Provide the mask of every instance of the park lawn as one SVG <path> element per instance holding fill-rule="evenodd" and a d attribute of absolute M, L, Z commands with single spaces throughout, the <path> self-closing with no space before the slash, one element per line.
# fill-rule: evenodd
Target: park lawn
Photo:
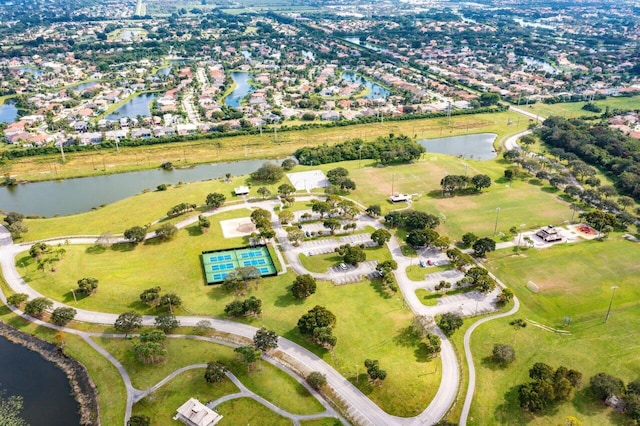
<path fill-rule="evenodd" d="M 441 296 L 433 293 L 426 289 L 417 289 L 415 292 L 417 297 L 423 305 L 428 306 L 437 306 L 438 301 Z"/>
<path fill-rule="evenodd" d="M 573 102 L 571 103 L 565 103 L 551 104 L 537 103 L 530 106 L 529 111 L 540 115 L 542 119 L 554 115 L 558 115 L 570 118 L 582 116 L 592 116 L 594 117 L 602 113 L 594 113 L 582 109 L 586 102 Z M 625 110 L 636 110 L 640 101 L 640 95 L 629 97 L 610 97 L 604 100 L 595 100 L 593 103 L 602 108 L 603 113 L 608 105 L 611 108 Z"/>
<path fill-rule="evenodd" d="M 241 199 L 233 195 L 233 189 L 238 186 L 247 184 L 248 176 L 234 177 L 229 183 L 219 180 L 205 181 L 187 184 L 170 186 L 166 191 L 148 191 L 110 204 L 92 211 L 68 216 L 24 220 L 30 230 L 22 237 L 27 241 L 32 241 L 65 235 L 100 235 L 104 233 L 121 234 L 127 229 L 134 226 L 145 226 L 163 218 L 171 207 L 183 202 L 195 204 L 200 207 L 194 211 L 168 221 L 174 223 L 185 219 L 192 215 L 197 215 L 206 210 L 204 205 L 207 194 L 216 192 L 224 194 L 227 198 L 226 205 Z M 266 185 L 272 192 L 276 192 L 276 188 L 280 183 Z M 285 177 L 281 182 L 289 182 Z M 217 219 L 217 215 L 210 220 Z"/>
<path fill-rule="evenodd" d="M 97 342 L 115 356 L 124 365 L 131 377 L 132 383 L 136 388 L 143 389 L 152 386 L 177 369 L 190 365 L 205 363 L 212 361 L 222 361 L 235 376 L 248 388 L 286 411 L 297 414 L 312 414 L 322 412 L 323 407 L 307 390 L 294 379 L 279 369 L 263 361 L 258 361 L 251 372 L 247 372 L 247 368 L 238 360 L 232 348 L 214 343 L 182 338 L 171 338 L 166 340 L 167 357 L 164 363 L 156 365 L 146 365 L 138 361 L 133 354 L 131 341 L 120 339 L 98 338 Z M 195 370 L 204 384 L 204 369 Z M 227 393 L 234 393 L 238 391 L 233 385 L 234 390 Z"/>
<path fill-rule="evenodd" d="M 314 351 L 346 376 L 354 378 L 357 363 L 362 374 L 364 358 L 380 359 L 381 367 L 389 372 L 385 384 L 371 389 L 361 377 L 360 387 L 386 411 L 399 415 L 412 416 L 422 411 L 436 393 L 440 373 L 423 376 L 417 373 L 434 370 L 436 361 L 428 361 L 416 351 L 417 345 L 402 339 L 403 331 L 411 322 L 411 313 L 403 307 L 401 296 L 388 297 L 376 282 L 365 281 L 361 283 L 337 287 L 327 283 L 321 283 L 316 294 L 302 302 L 294 300 L 287 288 L 295 277 L 290 273 L 263 280 L 251 293 L 263 301 L 263 317 L 259 320 L 247 320 L 258 325 L 264 325 Z M 86 254 L 87 246 L 68 246 L 64 259 L 56 264 L 56 273 L 37 271 L 33 260 L 25 254 L 18 258 L 19 264 L 25 263 L 26 279 L 34 288 L 48 297 L 85 309 L 118 313 L 133 309 L 150 314 L 160 312 L 139 303 L 139 295 L 143 290 L 158 285 L 164 293 L 175 292 L 182 298 L 184 306 L 190 313 L 224 318 L 224 306 L 236 298 L 217 286 L 204 286 L 199 255 L 202 249 L 219 247 L 212 240 L 217 240 L 213 228 L 208 234 L 189 236 L 187 231 L 181 231 L 173 241 L 155 245 L 141 245 L 130 251 L 110 249 L 98 254 Z M 320 349 L 299 334 L 296 327 L 297 319 L 317 304 L 325 306 L 337 315 L 338 323 L 334 331 L 339 343 L 332 354 Z M 98 292 L 75 303 L 70 290 L 82 276 L 94 276 L 100 280 Z M 375 252 L 387 252 L 384 257 L 389 257 L 387 249 L 381 248 Z M 183 316 L 187 311 L 179 308 L 176 313 Z M 155 266 L 149 273 L 149 265 Z"/>
<path fill-rule="evenodd" d="M 505 251 L 492 253 L 486 266 L 512 289 L 521 302 L 521 310 L 513 316 L 493 321 L 478 328 L 471 341 L 476 363 L 478 382 L 470 416 L 470 424 L 560 424 L 567 415 L 574 415 L 585 424 L 628 424 L 625 419 L 592 400 L 584 388 L 576 392 L 574 400 L 537 416 L 524 415 L 517 402 L 517 386 L 527 380 L 528 370 L 534 362 L 544 362 L 556 368 L 561 365 L 581 371 L 584 376 L 583 383 L 587 384 L 590 377 L 601 371 L 620 377 L 626 382 L 637 379 L 640 375 L 637 343 L 640 339 L 640 330 L 629 326 L 638 320 L 637 301 L 640 294 L 640 286 L 634 278 L 637 274 L 637 245 L 623 239 L 618 235 L 611 235 L 610 240 L 561 245 L 540 251 L 527 250 L 525 256 L 515 257 Z M 516 361 L 506 369 L 500 369 L 485 360 L 495 343 L 509 343 L 516 351 Z M 517 330 L 508 324 L 515 318 L 532 319 L 548 326 L 569 330 L 571 335 L 560 335 L 529 325 L 524 329 Z M 612 293 L 611 285 L 619 285 L 609 320 L 606 324 L 604 319 Z M 540 292 L 536 294 L 524 287 L 529 279 L 540 286 Z M 572 319 L 569 326 L 563 326 L 565 316 Z"/>
<path fill-rule="evenodd" d="M 149 416 L 153 425 L 160 425 L 175 426 L 176 422 L 172 419 L 177 409 L 190 397 L 195 398 L 205 404 L 209 401 L 218 399 L 226 395 L 239 392 L 238 388 L 227 378 L 217 384 L 207 384 L 203 377 L 205 369 L 196 369 L 183 372 L 162 387 L 135 404 L 132 411 L 132 415 L 145 415 Z"/>
<path fill-rule="evenodd" d="M 272 425 L 276 426 L 283 425 L 293 425 L 292 421 L 277 414 L 258 402 L 248 398 L 239 398 L 222 403 L 215 409 L 221 414 L 229 419 L 224 418 L 218 423 L 220 426 L 231 425 L 249 425 L 253 424 L 260 425 Z"/>
<path fill-rule="evenodd" d="M 420 161 L 413 164 L 379 168 L 352 169 L 351 175 L 359 188 L 353 192 L 353 197 L 364 205 L 382 204 L 383 214 L 399 207 L 387 201 L 382 202 L 391 192 L 391 182 L 394 182 L 394 192 L 422 194 L 412 204 L 411 208 L 439 216 L 441 223 L 437 230 L 455 240 L 467 232 L 473 232 L 480 236 L 493 236 L 496 218 L 496 209 L 500 208 L 497 230 L 506 234 L 509 228 L 523 224 L 529 229 L 551 224 L 559 225 L 572 216 L 569 204 L 558 199 L 556 195 L 546 192 L 539 187 L 520 180 L 506 182 L 501 178 L 506 164 L 503 160 L 473 161 L 442 155 L 434 155 L 438 161 Z M 489 175 L 493 181 L 492 186 L 480 193 L 465 195 L 458 195 L 442 198 L 441 193 L 440 181 L 445 174 L 466 174 L 470 176 L 481 173 Z M 356 162 L 348 162 L 342 164 L 352 164 Z"/>
<path fill-rule="evenodd" d="M 288 131 L 279 131 L 276 143 L 271 133 L 266 132 L 262 135 L 244 135 L 211 139 L 205 139 L 138 147 L 120 147 L 119 151 L 112 149 L 103 149 L 93 153 L 86 152 L 66 153 L 66 162 L 62 165 L 59 155 L 49 155 L 12 160 L 7 170 L 19 180 L 48 180 L 52 178 L 55 164 L 57 172 L 55 178 L 61 179 L 75 177 L 97 175 L 155 168 L 168 160 L 178 167 L 202 163 L 262 158 L 282 158 L 293 153 L 299 148 L 320 143 L 334 144 L 353 138 L 369 140 L 392 133 L 397 134 L 415 135 L 418 139 L 488 132 L 497 133 L 500 137 L 523 130 L 528 123 L 523 119 L 519 125 L 505 126 L 510 119 L 513 123 L 520 115 L 507 110 L 507 112 L 456 116 L 451 117 L 451 124 L 448 128 L 446 118 L 438 118 L 332 127 L 322 127 L 304 130 Z M 106 167 L 95 167 L 103 163 Z"/>

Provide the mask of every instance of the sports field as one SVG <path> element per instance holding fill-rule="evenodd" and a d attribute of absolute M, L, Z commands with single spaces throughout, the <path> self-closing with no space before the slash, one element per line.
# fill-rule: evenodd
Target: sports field
<path fill-rule="evenodd" d="M 202 261 L 207 283 L 208 284 L 215 284 L 224 281 L 231 272 L 239 268 L 248 267 L 255 267 L 262 277 L 276 275 L 276 269 L 269 252 L 266 246 L 254 246 L 221 250 L 207 251 L 202 253 Z"/>

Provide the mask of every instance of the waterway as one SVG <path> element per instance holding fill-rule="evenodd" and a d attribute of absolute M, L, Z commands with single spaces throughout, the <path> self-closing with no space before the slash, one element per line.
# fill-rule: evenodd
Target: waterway
<path fill-rule="evenodd" d="M 254 90 L 249 81 L 251 77 L 248 72 L 232 72 L 231 76 L 234 81 L 236 86 L 233 92 L 227 96 L 224 100 L 225 105 L 236 108 L 240 107 L 243 99 L 248 95 L 254 91 Z"/>
<path fill-rule="evenodd" d="M 150 107 L 151 101 L 158 97 L 158 93 L 144 93 L 133 98 L 105 118 L 112 120 L 118 120 L 123 117 L 135 118 L 139 115 L 143 117 L 151 116 Z"/>
<path fill-rule="evenodd" d="M 27 215 L 37 215 L 47 217 L 58 215 L 66 215 L 88 211 L 92 208 L 122 200 L 148 189 L 155 190 L 159 184 L 176 184 L 180 182 L 193 182 L 224 177 L 228 172 L 235 176 L 246 175 L 258 169 L 266 160 L 246 160 L 235 162 L 226 162 L 200 165 L 192 168 L 167 171 L 159 169 L 117 174 L 96 176 L 58 181 L 47 181 L 0 188 L 0 205 L 4 211 L 15 211 Z"/>
<path fill-rule="evenodd" d="M 432 153 L 438 153 L 451 155 L 469 159 L 486 160 L 494 158 L 497 156 L 493 146 L 495 140 L 498 135 L 491 133 L 484 133 L 480 134 L 474 134 L 442 138 L 418 140 L 418 143 L 427 149 L 427 154 Z"/>
<path fill-rule="evenodd" d="M 362 43 L 358 37 L 346 37 L 345 40 L 350 42 L 367 48 L 381 53 L 382 49 L 376 46 L 366 42 Z"/>
<path fill-rule="evenodd" d="M 177 66 L 182 66 L 188 63 L 187 62 L 187 61 L 183 59 L 172 59 L 174 60 L 169 60 L 169 65 L 165 67 L 161 68 L 157 70 L 156 75 L 165 75 L 165 76 L 170 74 L 174 66 L 179 65 Z"/>
<path fill-rule="evenodd" d="M 38 354 L 18 344 L 13 343 L 0 336 L 0 389 L 6 389 L 7 395 L 17 395 L 23 397 L 23 407 L 22 416 L 30 425 L 59 426 L 68 426 L 80 424 L 79 406 L 71 394 L 71 388 L 65 374 L 53 364 L 47 361 Z"/>
<path fill-rule="evenodd" d="M 550 73 L 555 74 L 559 74 L 561 71 L 557 69 L 550 64 L 530 57 L 522 57 L 525 64 L 533 67 L 539 70 Z"/>
<path fill-rule="evenodd" d="M 95 86 L 99 84 L 99 82 L 94 81 L 92 82 L 88 82 L 82 83 L 72 87 L 71 90 L 78 92 L 82 92 L 84 90 Z"/>
<path fill-rule="evenodd" d="M 375 83 L 368 79 L 364 78 L 357 74 L 350 72 L 342 72 L 342 79 L 347 82 L 353 84 L 360 84 L 364 86 L 369 89 L 369 93 L 363 97 L 369 99 L 379 99 L 381 98 L 386 100 L 390 93 L 387 89 Z"/>
<path fill-rule="evenodd" d="M 18 115 L 18 110 L 12 100 L 6 100 L 0 107 L 0 123 L 13 123 L 16 119 Z"/>

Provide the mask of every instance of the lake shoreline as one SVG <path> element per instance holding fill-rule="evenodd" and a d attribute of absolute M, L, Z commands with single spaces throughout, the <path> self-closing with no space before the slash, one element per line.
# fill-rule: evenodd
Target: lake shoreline
<path fill-rule="evenodd" d="M 72 391 L 72 395 L 79 405 L 80 424 L 84 426 L 100 426 L 98 398 L 98 391 L 90 377 L 86 367 L 78 361 L 65 354 L 59 347 L 13 327 L 5 323 L 0 321 L 0 336 L 4 337 L 11 342 L 22 346 L 41 355 L 44 359 L 52 363 L 66 374 L 68 380 Z"/>

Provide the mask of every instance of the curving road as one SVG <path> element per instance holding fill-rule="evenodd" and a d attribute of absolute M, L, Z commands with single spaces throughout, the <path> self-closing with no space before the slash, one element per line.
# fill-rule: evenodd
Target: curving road
<path fill-rule="evenodd" d="M 279 341 L 279 349 L 291 358 L 297 366 L 305 366 L 306 372 L 319 371 L 326 375 L 328 384 L 348 407 L 348 414 L 358 424 L 381 425 L 408 425 L 433 424 L 443 417 L 454 400 L 456 395 L 459 379 L 458 367 L 455 353 L 449 342 L 443 338 L 441 358 L 443 379 L 435 398 L 421 414 L 412 418 L 403 418 L 390 415 L 382 410 L 357 388 L 332 367 L 314 354 L 301 346 L 281 337 Z M 13 291 L 28 294 L 30 299 L 43 296 L 28 285 L 21 277 L 16 267 L 15 257 L 18 253 L 29 249 L 31 244 L 14 244 L 8 231 L 4 226 L 0 226 L 0 265 L 6 280 Z M 182 326 L 195 326 L 200 320 L 208 320 L 216 330 L 249 339 L 253 337 L 258 328 L 247 325 L 219 319 L 196 317 L 178 317 Z M 76 320 L 91 323 L 110 325 L 114 323 L 118 315 L 77 309 Z M 58 240 L 48 240 L 52 244 L 60 243 L 77 244 L 95 244 L 97 237 L 62 237 Z M 113 357 L 109 358 L 89 336 L 85 340 L 93 347 L 108 358 L 124 375 L 128 390 L 131 385 L 123 368 Z M 273 207 L 276 203 L 272 201 L 264 201 L 250 205 L 273 211 Z M 246 203 L 222 208 L 207 215 L 224 211 L 248 208 Z M 127 419 L 131 412 L 131 407 L 136 393 L 132 391 L 128 394 Z M 155 316 L 143 316 L 143 325 L 154 326 Z M 183 227 L 198 220 L 194 216 L 177 225 Z M 389 245 L 393 253 L 399 253 L 399 244 L 395 241 Z M 53 309 L 65 305 L 55 301 Z M 284 232 L 281 227 L 276 226 L 276 232 Z"/>

